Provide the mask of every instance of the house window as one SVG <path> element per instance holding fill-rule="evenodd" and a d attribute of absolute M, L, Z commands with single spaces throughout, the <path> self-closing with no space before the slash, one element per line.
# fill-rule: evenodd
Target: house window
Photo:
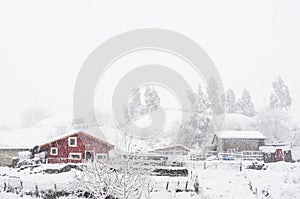
<path fill-rule="evenodd" d="M 51 147 L 50 151 L 50 155 L 57 155 L 58 154 L 58 150 L 57 147 Z"/>
<path fill-rule="evenodd" d="M 76 147 L 77 145 L 77 137 L 69 137 L 68 139 L 69 147 Z"/>
<path fill-rule="evenodd" d="M 81 153 L 70 153 L 69 156 L 70 159 L 79 160 L 81 160 Z"/>
<path fill-rule="evenodd" d="M 90 151 L 85 151 L 85 159 L 91 161 L 95 160 L 94 159 L 94 152 Z"/>
<path fill-rule="evenodd" d="M 96 156 L 97 160 L 107 159 L 107 154 L 103 153 L 97 153 Z"/>

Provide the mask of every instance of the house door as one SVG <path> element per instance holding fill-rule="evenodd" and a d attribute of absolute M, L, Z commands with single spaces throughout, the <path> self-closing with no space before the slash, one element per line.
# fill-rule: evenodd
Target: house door
<path fill-rule="evenodd" d="M 275 155 L 276 157 L 276 161 L 283 161 L 283 156 L 282 149 L 276 149 Z"/>
<path fill-rule="evenodd" d="M 94 152 L 92 151 L 85 151 L 85 159 L 88 161 L 93 161 L 94 159 Z"/>

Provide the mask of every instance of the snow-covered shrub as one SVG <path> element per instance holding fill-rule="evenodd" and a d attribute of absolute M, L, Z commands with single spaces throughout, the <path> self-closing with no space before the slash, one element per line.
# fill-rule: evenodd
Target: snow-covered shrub
<path fill-rule="evenodd" d="M 92 162 L 88 164 L 83 167 L 83 172 L 77 172 L 72 183 L 72 189 L 80 194 L 85 193 L 91 194 L 93 197 L 101 199 L 110 196 L 127 199 L 128 198 L 140 198 L 144 192 L 146 188 L 147 183 L 146 172 L 141 165 L 141 161 L 135 161 L 125 155 L 123 155 L 116 158 L 109 160 Z"/>

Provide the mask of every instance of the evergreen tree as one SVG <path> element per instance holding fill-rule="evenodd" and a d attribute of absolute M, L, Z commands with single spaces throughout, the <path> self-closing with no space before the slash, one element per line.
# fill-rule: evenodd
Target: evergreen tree
<path fill-rule="evenodd" d="M 201 140 L 203 140 L 209 129 L 210 121 L 208 114 L 209 112 L 209 105 L 207 97 L 203 92 L 201 87 L 199 84 L 197 91 L 195 92 L 189 92 L 187 96 L 191 104 L 191 108 L 192 112 L 191 117 L 180 126 L 180 133 L 177 137 L 177 142 L 190 147 L 194 145 L 200 146 L 199 145 L 201 144 Z"/>
<path fill-rule="evenodd" d="M 268 142 L 275 143 L 286 142 L 286 143 L 290 142 L 293 138 L 294 134 L 293 134 L 291 126 L 288 124 L 291 124 L 289 115 L 285 112 L 280 111 L 267 108 L 259 112 L 255 118 L 255 122 L 252 127 L 256 130 L 258 130 L 266 136 L 268 140 Z"/>
<path fill-rule="evenodd" d="M 286 110 L 290 109 L 291 103 L 292 105 L 292 100 L 290 95 L 289 90 L 287 86 L 284 82 L 279 76 L 273 83 L 273 92 L 270 97 L 270 107 L 274 110 L 280 110 L 284 109 Z"/>
<path fill-rule="evenodd" d="M 123 108 L 123 115 L 125 119 L 125 121 L 126 123 L 130 121 L 129 110 L 128 111 L 128 106 L 124 105 Z"/>
<path fill-rule="evenodd" d="M 157 110 L 160 104 L 160 98 L 157 92 L 154 87 L 153 85 L 151 89 L 149 86 L 147 86 L 145 92 L 144 96 L 145 98 L 145 105 L 146 103 L 147 112 Z"/>
<path fill-rule="evenodd" d="M 220 97 L 220 105 L 221 113 L 225 113 L 226 102 L 226 98 L 225 94 L 222 94 Z"/>
<path fill-rule="evenodd" d="M 224 108 L 222 107 L 221 98 L 222 96 L 220 94 L 219 87 L 217 83 L 214 79 L 210 79 L 208 82 L 208 86 L 207 91 L 208 95 L 208 99 L 210 103 L 210 107 L 212 112 L 215 114 L 219 114 L 224 113 Z"/>
<path fill-rule="evenodd" d="M 128 114 L 130 118 L 134 120 L 139 118 L 140 115 L 142 110 L 141 95 L 140 90 L 136 88 L 137 89 L 133 89 L 133 92 L 130 100 L 128 106 Z"/>
<path fill-rule="evenodd" d="M 244 89 L 242 96 L 242 97 L 239 101 L 238 103 L 240 111 L 240 113 L 246 116 L 247 116 L 251 117 L 255 115 L 255 112 L 254 105 L 251 99 L 251 96 L 248 90 L 246 89 Z"/>
<path fill-rule="evenodd" d="M 195 113 L 191 116 L 190 123 L 189 121 L 191 128 L 196 130 L 194 131 L 197 133 L 205 133 L 208 131 L 209 123 L 208 112 L 209 104 L 207 98 L 204 94 L 200 85 L 199 85 L 196 93 L 194 93 L 196 99 L 194 103 L 195 104 L 191 103 L 191 107 L 194 112 Z"/>
<path fill-rule="evenodd" d="M 188 96 L 187 96 L 191 103 L 191 108 L 193 112 L 197 113 L 201 113 L 206 114 L 208 113 L 209 103 L 207 98 L 204 94 L 202 90 L 201 85 L 199 85 L 197 91 L 198 92 L 192 92 L 188 93 Z"/>
<path fill-rule="evenodd" d="M 151 90 L 150 86 L 147 86 L 144 94 L 145 103 L 148 110 L 149 110 L 150 107 L 152 102 L 151 95 Z"/>
<path fill-rule="evenodd" d="M 153 86 L 152 93 L 152 100 L 153 98 L 152 102 L 153 100 L 152 107 L 155 109 L 153 110 L 157 110 L 161 102 L 160 98 L 157 91 L 156 91 L 154 87 Z"/>
<path fill-rule="evenodd" d="M 229 113 L 236 113 L 237 109 L 236 98 L 234 91 L 232 89 L 228 89 L 226 93 L 226 112 Z"/>

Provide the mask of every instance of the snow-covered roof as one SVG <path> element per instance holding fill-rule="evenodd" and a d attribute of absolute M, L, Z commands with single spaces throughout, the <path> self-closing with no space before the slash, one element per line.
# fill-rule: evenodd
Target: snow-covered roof
<path fill-rule="evenodd" d="M 46 146 L 47 144 L 52 143 L 54 142 L 70 136 L 78 135 L 82 135 L 83 134 L 87 136 L 91 137 L 100 141 L 103 143 L 104 143 L 109 146 L 113 146 L 113 145 L 107 142 L 105 138 L 104 140 L 104 136 L 99 136 L 97 135 L 102 135 L 102 134 L 99 130 L 95 129 L 94 131 L 96 132 L 97 131 L 98 133 L 93 135 L 89 133 L 86 132 L 88 131 L 78 131 L 74 133 L 70 133 L 61 135 L 55 138 L 53 138 L 46 143 L 43 143 L 40 147 Z"/>
<path fill-rule="evenodd" d="M 156 151 L 170 149 L 179 147 L 184 149 L 185 150 L 190 151 L 190 149 L 180 144 L 176 144 L 178 145 L 174 145 L 166 146 L 152 150 L 150 151 Z"/>
<path fill-rule="evenodd" d="M 219 138 L 226 139 L 234 139 L 232 138 L 241 139 L 266 139 L 266 138 L 263 134 L 258 131 L 219 131 L 215 133 Z"/>
<path fill-rule="evenodd" d="M 259 149 L 260 151 L 268 153 L 273 153 L 277 150 L 275 149 L 283 149 L 281 150 L 285 151 L 291 150 L 291 147 L 289 146 L 276 146 L 278 147 L 274 146 L 260 146 Z"/>

